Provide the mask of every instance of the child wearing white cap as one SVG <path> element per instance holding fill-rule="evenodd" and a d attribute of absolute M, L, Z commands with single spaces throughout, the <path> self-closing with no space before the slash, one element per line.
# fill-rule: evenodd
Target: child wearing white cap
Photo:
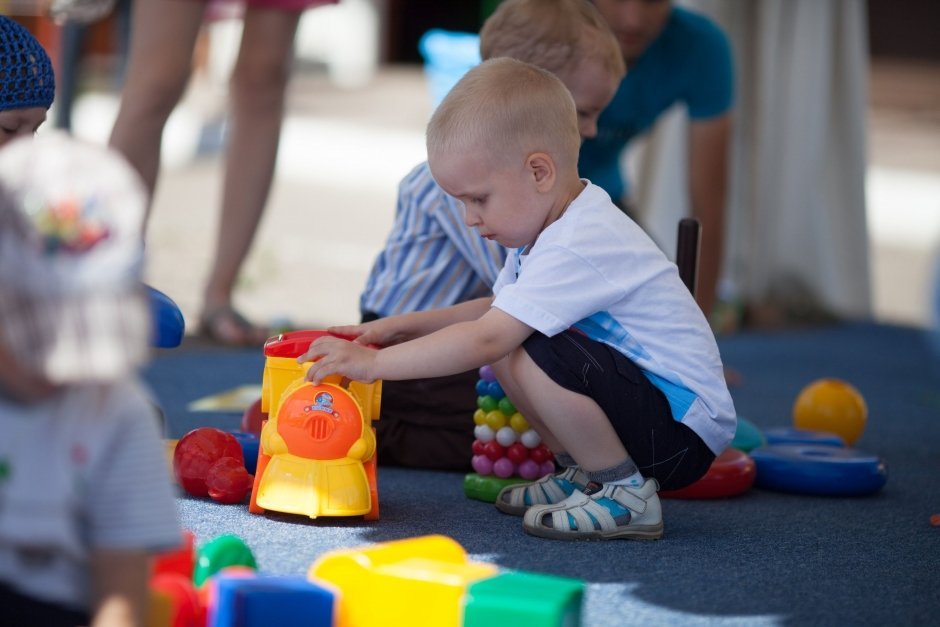
<path fill-rule="evenodd" d="M 54 133 L 34 139 L 13 141 L 0 151 L 0 434 L 0 625 L 142 625 L 146 605 L 150 554 L 179 545 L 181 537 L 171 482 L 154 410 L 138 378 L 137 367 L 146 359 L 151 322 L 141 282 L 142 251 L 141 224 L 147 196 L 136 174 L 116 153 Z"/>

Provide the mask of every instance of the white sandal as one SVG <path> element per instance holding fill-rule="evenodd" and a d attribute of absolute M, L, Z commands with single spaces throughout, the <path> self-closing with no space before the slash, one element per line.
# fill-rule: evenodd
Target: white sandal
<path fill-rule="evenodd" d="M 554 505 L 539 505 L 528 508 L 524 516 L 523 527 L 528 534 L 553 539 L 612 539 L 616 538 L 654 540 L 661 538 L 663 534 L 661 506 L 657 493 L 658 483 L 653 479 L 647 479 L 641 488 L 633 488 L 621 485 L 606 484 L 598 491 L 589 495 L 578 490 L 563 501 Z"/>
<path fill-rule="evenodd" d="M 534 505 L 553 505 L 563 501 L 574 492 L 585 487 L 588 482 L 587 476 L 577 467 L 569 467 L 558 473 L 545 476 L 534 482 L 511 485 L 502 489 L 497 496 L 495 504 L 498 509 L 505 513 L 518 516 L 524 515 L 527 509 Z"/>

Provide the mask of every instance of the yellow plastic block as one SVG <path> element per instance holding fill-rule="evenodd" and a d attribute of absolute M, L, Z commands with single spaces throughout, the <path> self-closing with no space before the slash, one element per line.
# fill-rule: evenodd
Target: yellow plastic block
<path fill-rule="evenodd" d="M 308 578 L 336 585 L 341 591 L 336 627 L 373 627 L 399 625 L 414 627 L 459 627 L 462 620 L 462 600 L 468 586 L 476 581 L 495 576 L 499 570 L 494 565 L 469 561 L 463 548 L 453 540 L 443 535 L 431 535 L 380 544 L 365 549 L 336 551 L 325 554 L 311 566 Z"/>

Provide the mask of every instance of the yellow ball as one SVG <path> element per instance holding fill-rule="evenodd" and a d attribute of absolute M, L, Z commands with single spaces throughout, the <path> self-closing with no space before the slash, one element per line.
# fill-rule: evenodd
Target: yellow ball
<path fill-rule="evenodd" d="M 474 413 L 473 418 L 475 425 L 482 425 L 486 424 L 486 413 L 483 409 L 477 409 Z"/>
<path fill-rule="evenodd" d="M 495 431 L 497 431 L 507 425 L 507 418 L 500 410 L 494 410 L 487 413 L 485 417 L 485 423 Z"/>
<path fill-rule="evenodd" d="M 509 423 L 513 430 L 519 433 L 522 433 L 529 430 L 530 426 L 521 413 L 517 412 L 509 418 Z"/>
<path fill-rule="evenodd" d="M 850 447 L 858 440 L 864 430 L 867 419 L 868 410 L 864 399 L 858 390 L 843 380 L 829 378 L 817 380 L 808 385 L 799 393 L 793 407 L 793 423 L 795 428 L 830 433 L 840 436 Z"/>

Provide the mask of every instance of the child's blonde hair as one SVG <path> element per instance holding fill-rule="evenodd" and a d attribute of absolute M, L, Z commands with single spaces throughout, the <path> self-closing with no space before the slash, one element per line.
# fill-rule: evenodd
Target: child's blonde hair
<path fill-rule="evenodd" d="M 487 151 L 495 160 L 505 163 L 536 152 L 544 152 L 550 155 L 560 168 L 576 167 L 580 145 L 577 114 L 572 96 L 561 80 L 549 72 L 528 63 L 505 57 L 485 61 L 471 70 L 454 86 L 435 111 L 427 128 L 427 145 L 429 160 L 439 155 L 470 151 Z"/>
<path fill-rule="evenodd" d="M 530 63 L 558 75 L 564 75 L 576 71 L 579 63 L 586 59 L 597 60 L 614 78 L 621 79 L 625 74 L 626 68 L 621 49 L 609 26 L 591 2 L 584 0 L 504 0 L 486 21 L 480 32 L 480 48 L 482 58 L 509 57 Z"/>

